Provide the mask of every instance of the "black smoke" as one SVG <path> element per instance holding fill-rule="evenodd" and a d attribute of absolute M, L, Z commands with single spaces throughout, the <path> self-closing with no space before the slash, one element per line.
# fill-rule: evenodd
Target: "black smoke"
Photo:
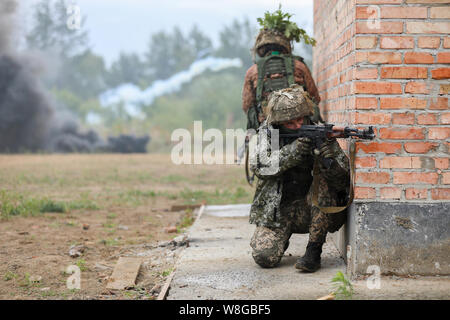
<path fill-rule="evenodd" d="M 11 40 L 17 3 L 12 0 L 1 0 L 0 5 L 0 153 L 34 152 L 100 152 L 135 153 L 145 153 L 147 144 L 150 140 L 150 136 L 138 137 L 127 135 L 122 135 L 118 137 L 109 137 L 107 142 L 103 141 L 95 131 L 80 132 L 79 127 L 75 119 L 57 107 L 45 88 L 40 83 L 39 76 L 29 62 L 37 63 L 38 59 L 33 60 L 33 56 L 29 54 L 21 56 L 12 49 Z"/>

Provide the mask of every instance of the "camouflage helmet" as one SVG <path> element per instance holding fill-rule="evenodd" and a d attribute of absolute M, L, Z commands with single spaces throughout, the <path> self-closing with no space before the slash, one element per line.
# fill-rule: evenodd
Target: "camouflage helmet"
<path fill-rule="evenodd" d="M 268 111 L 267 124 L 279 124 L 283 122 L 296 119 L 300 117 L 311 116 L 314 114 L 314 103 L 310 98 L 308 93 L 304 91 L 303 87 L 297 84 L 293 84 L 288 88 L 281 89 L 281 90 L 272 92 L 270 96 L 267 109 Z"/>
<path fill-rule="evenodd" d="M 276 44 L 284 47 L 287 51 L 289 54 L 292 50 L 291 44 L 288 38 L 282 33 L 276 30 L 272 29 L 264 29 L 259 32 L 259 33 L 256 39 L 254 47 L 254 52 L 259 54 L 258 50 L 264 46 L 264 45 L 271 44 Z"/>

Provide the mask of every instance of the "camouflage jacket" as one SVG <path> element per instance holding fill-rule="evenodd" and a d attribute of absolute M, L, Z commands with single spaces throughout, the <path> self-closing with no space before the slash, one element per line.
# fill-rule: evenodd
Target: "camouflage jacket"
<path fill-rule="evenodd" d="M 283 190 L 287 176 L 294 170 L 302 170 L 310 176 L 316 156 L 300 156 L 299 141 L 296 140 L 279 148 L 273 144 L 275 150 L 271 150 L 271 137 L 267 138 L 267 131 L 273 129 L 265 120 L 258 130 L 258 134 L 253 136 L 250 143 L 250 168 L 258 178 L 254 197 L 250 212 L 250 223 L 271 228 L 283 227 L 287 217 L 280 216 L 280 209 Z M 335 139 L 333 143 L 334 162 L 331 168 L 326 170 L 321 161 L 317 161 L 319 168 L 319 175 L 313 179 L 318 179 L 319 186 L 318 201 L 320 206 L 329 206 L 344 205 L 348 197 L 349 192 L 350 178 L 349 160 Z M 305 181 L 299 181 L 299 185 L 308 183 Z M 307 196 L 299 195 L 299 200 Z"/>

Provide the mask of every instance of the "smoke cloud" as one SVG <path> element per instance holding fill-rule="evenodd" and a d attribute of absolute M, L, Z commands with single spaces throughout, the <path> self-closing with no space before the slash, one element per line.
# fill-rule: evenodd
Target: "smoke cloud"
<path fill-rule="evenodd" d="M 146 152 L 146 146 L 150 139 L 148 136 L 137 138 L 131 136 L 123 135 L 117 138 L 111 138 L 105 143 L 96 132 L 90 131 L 83 133 L 79 131 L 77 121 L 67 113 L 59 111 L 53 100 L 39 81 L 40 76 L 33 65 L 41 63 L 40 59 L 34 58 L 32 52 L 22 56 L 14 50 L 14 41 L 16 21 L 16 11 L 18 7 L 18 2 L 14 0 L 0 0 L 0 152 L 22 152 L 26 151 L 69 152 Z"/>
<path fill-rule="evenodd" d="M 126 110 L 130 115 L 135 116 L 140 115 L 140 111 L 139 106 L 143 104 L 151 105 L 157 97 L 175 92 L 181 89 L 182 85 L 189 82 L 195 77 L 208 70 L 216 72 L 231 67 L 242 67 L 242 61 L 238 58 L 232 59 L 222 58 L 209 57 L 195 61 L 187 70 L 180 72 L 165 80 L 156 80 L 149 88 L 142 90 L 134 84 L 124 84 L 112 90 L 108 90 L 100 96 L 100 103 L 104 106 L 106 106 L 123 102 Z"/>

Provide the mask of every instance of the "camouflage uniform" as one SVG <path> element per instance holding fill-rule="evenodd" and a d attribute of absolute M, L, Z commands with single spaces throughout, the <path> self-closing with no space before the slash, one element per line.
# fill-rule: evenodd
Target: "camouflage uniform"
<path fill-rule="evenodd" d="M 346 212 L 327 214 L 322 212 L 311 203 L 312 191 L 311 185 L 313 180 L 312 172 L 316 157 L 319 171 L 318 179 L 319 187 L 318 201 L 320 206 L 337 206 L 344 205 L 348 196 L 350 175 L 348 158 L 342 150 L 336 140 L 330 141 L 334 161 L 330 169 L 326 169 L 322 164 L 320 157 L 313 154 L 305 155 L 300 153 L 301 139 L 280 140 L 279 150 L 270 150 L 270 141 L 264 136 L 274 129 L 273 125 L 268 123 L 270 117 L 263 122 L 252 142 L 255 147 L 250 149 L 250 161 L 252 170 L 258 178 L 256 189 L 250 213 L 250 223 L 255 224 L 257 227 L 251 241 L 254 261 L 263 267 L 273 267 L 277 265 L 282 257 L 292 233 L 309 233 L 310 242 L 325 243 L 327 232 L 336 232 L 346 221 Z M 269 170 L 262 161 L 260 155 L 265 152 L 272 157 L 278 157 L 279 163 L 277 168 Z M 269 104 L 269 109 L 271 104 L 272 98 Z"/>

